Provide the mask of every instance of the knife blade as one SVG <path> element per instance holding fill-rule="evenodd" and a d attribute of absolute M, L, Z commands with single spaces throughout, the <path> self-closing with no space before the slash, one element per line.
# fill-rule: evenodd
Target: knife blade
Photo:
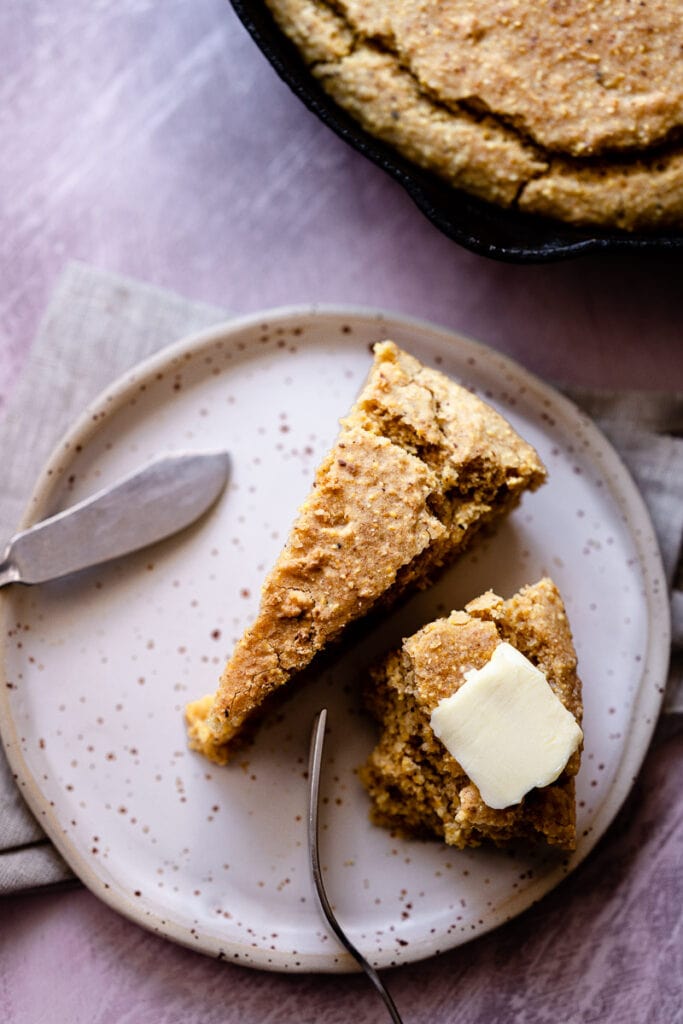
<path fill-rule="evenodd" d="M 0 587 L 15 582 L 30 584 L 42 583 L 133 552 L 178 532 L 196 520 L 214 504 L 227 484 L 231 459 L 226 451 L 168 454 L 75 505 L 44 520 L 12 537 L 0 558 Z"/>

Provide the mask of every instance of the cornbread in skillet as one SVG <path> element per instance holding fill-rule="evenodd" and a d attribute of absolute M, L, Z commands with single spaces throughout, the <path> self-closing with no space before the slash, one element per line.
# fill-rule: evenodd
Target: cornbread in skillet
<path fill-rule="evenodd" d="M 545 480 L 545 470 L 534 448 L 522 440 L 502 416 L 469 391 L 387 341 L 374 346 L 374 360 L 367 380 L 351 412 L 343 419 L 337 440 L 317 471 L 314 487 L 299 512 L 284 548 L 263 585 L 258 616 L 239 641 L 220 679 L 217 693 L 187 706 L 190 745 L 218 763 L 226 763 L 237 740 L 270 696 L 310 663 L 316 653 L 340 637 L 346 626 L 375 609 L 389 606 L 410 590 L 425 586 L 470 544 L 479 531 L 512 510 L 526 489 L 534 489 Z"/>
<path fill-rule="evenodd" d="M 680 50 L 683 0 L 493 0 L 487 3 L 461 0 L 265 0 L 283 31 L 291 38 L 325 90 L 369 132 L 458 188 L 497 204 L 578 224 L 640 229 L 683 226 L 683 55 Z"/>
<path fill-rule="evenodd" d="M 439 702 L 463 685 L 465 671 L 484 667 L 499 644 L 507 641 L 543 672 L 554 694 L 580 725 L 582 714 L 581 688 L 572 637 L 562 599 L 554 583 L 548 577 L 526 587 L 506 601 L 490 591 L 444 619 L 434 621 L 403 642 L 401 649 L 392 653 L 373 670 L 366 694 L 368 708 L 379 724 L 381 737 L 360 775 L 372 801 L 372 817 L 376 823 L 408 834 L 434 835 L 457 847 L 475 846 L 486 840 L 502 845 L 513 839 L 537 840 L 570 851 L 576 844 L 575 776 L 580 765 L 580 749 L 573 753 L 562 773 L 553 784 L 529 792 L 520 803 L 497 811 L 485 805 L 477 788 L 432 730 L 429 717 Z"/>

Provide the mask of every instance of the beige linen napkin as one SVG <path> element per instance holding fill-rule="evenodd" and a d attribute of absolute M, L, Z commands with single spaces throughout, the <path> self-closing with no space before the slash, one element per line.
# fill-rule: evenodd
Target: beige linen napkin
<path fill-rule="evenodd" d="M 188 301 L 165 291 L 74 263 L 69 265 L 56 288 L 20 381 L 4 414 L 0 413 L 0 444 L 3 454 L 5 489 L 0 499 L 0 542 L 15 532 L 33 483 L 58 439 L 90 400 L 132 365 L 153 352 L 188 333 L 227 318 L 224 310 Z M 668 579 L 674 594 L 672 606 L 679 619 L 674 631 L 679 647 L 682 643 L 683 597 L 676 575 L 683 531 L 683 396 L 603 393 L 572 391 L 570 396 L 596 419 L 622 455 L 645 496 L 659 536 Z M 24 804 L 0 748 L 0 894 L 70 881 L 73 877 Z M 673 658 L 674 671 L 667 696 L 666 709 L 683 711 L 680 667 Z"/>

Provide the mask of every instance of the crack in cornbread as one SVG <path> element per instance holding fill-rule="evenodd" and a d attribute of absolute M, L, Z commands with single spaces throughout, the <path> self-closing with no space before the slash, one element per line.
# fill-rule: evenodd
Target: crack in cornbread
<path fill-rule="evenodd" d="M 484 804 L 478 790 L 431 729 L 430 716 L 439 701 L 455 692 L 463 683 L 466 670 L 483 668 L 500 642 L 508 641 L 544 673 L 552 690 L 580 725 L 583 713 L 581 687 L 571 632 L 561 596 L 550 578 L 526 587 L 507 601 L 490 591 L 459 610 L 422 628 L 373 670 L 366 691 L 367 706 L 380 727 L 380 740 L 359 774 L 372 800 L 372 818 L 377 824 L 417 836 L 434 835 L 457 847 L 475 846 L 486 840 L 502 845 L 513 839 L 539 840 L 570 851 L 576 844 L 575 777 L 580 765 L 580 750 L 572 755 L 558 780 L 545 788 L 531 790 L 520 804 L 497 811 Z"/>
<path fill-rule="evenodd" d="M 624 0 L 539 0 L 496 0 L 485 5 L 469 0 L 373 0 L 364 4 L 357 0 L 265 0 L 283 32 L 290 37 L 325 90 L 369 132 L 456 187 L 491 202 L 577 224 L 610 226 L 628 230 L 683 226 L 683 83 L 680 32 L 683 15 L 683 0 L 649 0 L 637 4 Z"/>
<path fill-rule="evenodd" d="M 285 546 L 264 583 L 257 617 L 237 644 L 221 678 L 217 693 L 187 706 L 190 745 L 218 763 L 226 763 L 238 739 L 274 693 L 308 665 L 317 653 L 339 638 L 347 626 L 372 611 L 389 607 L 409 591 L 426 586 L 469 545 L 478 532 L 513 509 L 526 489 L 536 489 L 547 475 L 538 455 L 495 410 L 442 373 L 427 367 L 389 341 L 374 346 L 374 364 L 354 406 L 342 422 L 338 439 L 318 469 L 313 490 L 300 509 Z"/>

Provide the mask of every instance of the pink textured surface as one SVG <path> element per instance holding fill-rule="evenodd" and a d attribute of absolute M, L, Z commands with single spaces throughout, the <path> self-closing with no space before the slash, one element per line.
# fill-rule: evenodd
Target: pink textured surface
<path fill-rule="evenodd" d="M 321 126 L 276 77 L 223 0 L 95 2 L 27 0 L 0 8 L 1 97 L 0 213 L 0 398 L 11 393 L 49 294 L 67 259 L 78 258 L 241 312 L 303 300 L 377 305 L 440 322 L 503 350 L 543 376 L 587 385 L 668 388 L 683 385 L 680 349 L 680 259 L 598 257 L 541 268 L 494 264 L 457 248 L 426 221 L 401 189 Z M 519 920 L 466 947 L 388 975 L 406 1022 L 682 1021 L 683 929 L 681 912 L 683 741 L 680 731 L 656 739 L 628 805 L 589 861 L 558 890 Z M 259 974 L 212 961 L 165 943 L 117 916 L 85 891 L 14 897 L 0 905 L 0 1003 L 6 1024 L 58 1021 L 250 1022 L 380 1020 L 383 1013 L 363 978 L 287 977 Z"/>

